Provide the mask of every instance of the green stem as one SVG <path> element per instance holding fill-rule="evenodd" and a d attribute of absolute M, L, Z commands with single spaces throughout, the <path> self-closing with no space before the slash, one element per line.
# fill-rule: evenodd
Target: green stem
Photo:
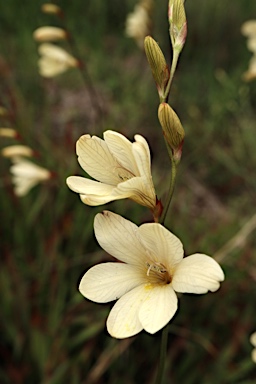
<path fill-rule="evenodd" d="M 163 377 L 165 364 L 167 351 L 168 332 L 168 324 L 167 327 L 166 325 L 162 331 L 161 340 L 160 354 L 158 370 L 155 382 L 155 384 L 161 384 L 163 381 Z"/>
<path fill-rule="evenodd" d="M 170 75 L 165 91 L 164 95 L 163 100 L 160 100 L 160 102 L 165 102 L 168 100 L 169 92 L 170 94 L 170 89 L 172 82 L 176 69 L 178 61 L 178 60 L 180 53 L 181 52 L 175 49 L 173 51 L 173 56 L 172 63 L 170 71 Z"/>
<path fill-rule="evenodd" d="M 86 65 L 84 61 L 80 59 L 80 52 L 75 40 L 73 36 L 69 30 L 68 27 L 64 14 L 61 15 L 60 21 L 62 25 L 62 28 L 68 33 L 68 37 L 67 42 L 69 45 L 73 55 L 79 61 L 79 65 L 78 69 L 80 72 L 81 77 L 84 84 L 87 89 L 88 87 L 90 101 L 91 103 L 92 108 L 96 110 L 96 113 L 98 113 L 102 120 L 104 116 L 104 115 L 99 98 L 99 97 L 95 89 L 91 78 Z"/>
<path fill-rule="evenodd" d="M 167 197 L 166 200 L 163 211 L 160 217 L 159 222 L 160 224 L 164 224 L 165 219 L 170 205 L 174 190 L 176 177 L 177 171 L 176 164 L 172 154 L 171 153 L 170 159 L 171 157 L 171 177 L 170 184 Z M 170 153 L 169 154 L 170 156 Z"/>

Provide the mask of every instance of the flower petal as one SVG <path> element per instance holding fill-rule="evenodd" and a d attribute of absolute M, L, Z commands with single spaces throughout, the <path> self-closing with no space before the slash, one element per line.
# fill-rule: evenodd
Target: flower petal
<path fill-rule="evenodd" d="M 127 293 L 118 300 L 111 310 L 107 320 L 107 330 L 111 336 L 120 339 L 130 337 L 140 332 L 143 328 L 141 322 L 139 321 L 138 314 L 141 306 L 147 297 L 148 293 L 144 285 L 140 285 Z"/>
<path fill-rule="evenodd" d="M 123 135 L 119 133 L 114 131 L 109 130 L 104 133 L 104 139 L 109 149 L 112 154 L 117 160 L 120 165 L 129 171 L 134 175 L 132 176 L 138 176 L 139 174 L 138 168 L 133 154 L 132 147 L 132 143 Z"/>
<path fill-rule="evenodd" d="M 139 319 L 144 329 L 149 333 L 154 334 L 165 326 L 171 319 L 174 315 L 176 311 L 178 306 L 178 302 L 177 297 L 170 283 L 169 285 L 152 286 L 149 285 L 149 289 L 147 299 L 142 304 L 139 311 Z"/>
<path fill-rule="evenodd" d="M 135 140 L 136 140 L 132 145 L 132 150 L 139 170 L 139 174 L 142 176 L 146 176 L 147 178 L 151 178 L 151 161 L 150 152 L 147 141 L 140 135 L 135 135 Z"/>
<path fill-rule="evenodd" d="M 75 192 L 85 195 L 91 195 L 89 194 L 104 196 L 110 195 L 114 188 L 116 188 L 111 185 L 110 185 L 81 177 L 79 176 L 69 176 L 66 181 L 69 188 Z"/>
<path fill-rule="evenodd" d="M 114 185 L 117 185 L 121 180 L 118 175 L 117 168 L 118 170 L 119 165 L 109 150 L 107 145 L 105 141 L 95 136 L 91 137 L 90 135 L 82 135 L 77 142 L 76 149 L 78 157 L 78 160 L 81 166 L 90 176 L 103 183 Z"/>
<path fill-rule="evenodd" d="M 88 270 L 82 278 L 79 287 L 80 292 L 88 299 L 99 303 L 103 303 L 118 299 L 118 298 L 137 286 L 142 284 L 144 280 L 139 269 L 133 266 L 116 262 L 103 263 L 95 266 Z"/>
<path fill-rule="evenodd" d="M 156 262 L 161 263 L 171 272 L 176 264 L 180 263 L 183 257 L 183 247 L 181 241 L 173 234 L 160 224 L 156 223 L 146 223 L 139 227 L 138 231 L 141 241 L 149 252 L 150 256 L 152 257 L 152 261 Z"/>
<path fill-rule="evenodd" d="M 131 179 L 130 179 L 119 184 L 118 184 L 117 188 L 121 193 L 129 195 L 130 198 L 136 202 L 149 208 L 152 209 L 155 207 L 156 203 L 156 197 L 154 189 L 152 191 L 151 184 L 149 181 L 146 177 L 135 177 Z"/>
<path fill-rule="evenodd" d="M 138 265 L 143 267 L 143 270 L 145 270 L 146 255 L 145 250 L 137 236 L 138 228 L 135 224 L 114 213 L 107 211 L 105 211 L 96 215 L 94 222 L 94 227 L 95 235 L 101 247 L 107 252 L 119 260 L 129 264 Z"/>
<path fill-rule="evenodd" d="M 202 254 L 194 254 L 183 259 L 179 265 L 175 268 L 172 284 L 173 287 L 176 292 L 187 293 L 194 293 L 199 294 L 206 293 L 208 290 L 213 292 L 217 290 L 220 286 L 220 282 L 224 280 L 224 274 L 221 268 L 217 262 L 212 258 L 206 255 Z"/>

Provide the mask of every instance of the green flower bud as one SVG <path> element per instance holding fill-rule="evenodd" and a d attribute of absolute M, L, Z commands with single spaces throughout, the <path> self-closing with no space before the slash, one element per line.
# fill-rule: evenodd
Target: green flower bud
<path fill-rule="evenodd" d="M 170 73 L 169 68 L 167 64 L 163 53 L 156 41 L 151 37 L 147 36 L 144 41 L 145 52 L 147 57 L 147 59 L 151 68 L 152 74 L 156 83 L 157 88 L 160 98 L 164 98 L 164 94 L 166 85 L 169 79 Z"/>
<path fill-rule="evenodd" d="M 158 117 L 163 130 L 163 134 L 165 138 L 167 143 L 171 149 L 174 157 L 177 163 L 179 162 L 181 155 L 182 147 L 185 135 L 185 133 L 179 118 L 172 108 L 166 103 L 160 103 L 158 111 Z"/>
<path fill-rule="evenodd" d="M 185 43 L 186 38 L 187 34 L 187 23 L 184 5 L 184 0 L 169 0 L 168 13 L 169 22 L 170 26 L 170 35 L 173 48 L 174 49 L 181 51 Z"/>

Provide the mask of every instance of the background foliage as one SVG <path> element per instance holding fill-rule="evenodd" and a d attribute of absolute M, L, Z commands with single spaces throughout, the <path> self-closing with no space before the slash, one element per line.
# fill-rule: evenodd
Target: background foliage
<path fill-rule="evenodd" d="M 74 37 L 98 96 L 97 101 L 75 69 L 53 80 L 41 79 L 37 71 L 37 48 L 31 33 L 39 26 L 56 24 L 54 17 L 40 13 L 41 1 L 22 1 L 8 0 L 0 5 L 0 22 L 2 29 L 0 36 L 0 103 L 11 111 L 11 120 L 2 119 L 1 126 L 11 126 L 20 133 L 23 142 L 38 151 L 37 163 L 56 172 L 56 177 L 47 184 L 36 187 L 24 198 L 17 198 L 13 193 L 8 160 L 0 160 L 0 186 L 1 218 L 0 222 L 1 254 L 0 284 L 1 300 L 0 382 L 4 384 L 37 383 L 45 384 L 82 383 L 151 383 L 154 378 L 159 352 L 159 334 L 151 336 L 145 333 L 131 339 L 120 341 L 111 339 L 105 329 L 105 320 L 112 304 L 100 305 L 85 300 L 77 291 L 78 282 L 85 271 L 93 264 L 111 259 L 97 245 L 92 232 L 93 217 L 104 207 L 87 207 L 65 186 L 65 177 L 74 174 L 83 174 L 77 163 L 74 144 L 82 133 L 102 135 L 103 130 L 112 129 L 122 132 L 131 140 L 136 132 L 145 136 L 151 145 L 153 161 L 153 173 L 158 195 L 164 199 L 165 183 L 169 165 L 157 117 L 158 96 L 144 54 L 133 41 L 124 36 L 126 14 L 132 11 L 135 1 L 127 0 L 58 1 L 65 13 L 69 29 Z M 256 366 L 251 362 L 249 336 L 256 329 L 255 316 L 256 289 L 255 232 L 248 235 L 242 231 L 255 214 L 256 168 L 256 82 L 244 83 L 241 77 L 251 57 L 239 28 L 243 22 L 256 16 L 255 0 L 187 0 L 188 38 L 178 66 L 169 101 L 180 117 L 186 132 L 185 145 L 174 197 L 166 224 L 183 242 L 187 254 L 199 251 L 220 257 L 227 277 L 218 293 L 198 296 L 184 294 L 180 299 L 180 308 L 170 326 L 166 375 L 166 383 L 205 384 L 226 383 L 254 383 Z M 156 0 L 153 35 L 166 54 L 170 56 L 166 11 L 168 3 Z M 145 209 L 126 200 L 106 206 L 139 224 L 150 219 Z M 1 137 L 1 148 L 14 142 Z M 98 101 L 101 106 L 103 116 L 94 108 Z"/>

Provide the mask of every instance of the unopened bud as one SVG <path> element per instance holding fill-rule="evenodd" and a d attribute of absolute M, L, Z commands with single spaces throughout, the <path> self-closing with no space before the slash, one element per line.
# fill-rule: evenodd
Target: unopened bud
<path fill-rule="evenodd" d="M 172 108 L 166 103 L 160 103 L 158 111 L 158 116 L 160 123 L 162 127 L 164 136 L 169 146 L 172 150 L 173 154 L 177 159 L 175 159 L 179 161 L 181 154 L 182 147 L 184 139 L 185 133 L 179 118 Z"/>
<path fill-rule="evenodd" d="M 170 72 L 163 53 L 156 41 L 151 37 L 147 36 L 144 41 L 145 52 L 156 84 L 160 98 L 164 98 L 165 89 L 170 76 Z"/>
<path fill-rule="evenodd" d="M 2 156 L 7 158 L 11 158 L 19 156 L 33 157 L 34 152 L 30 147 L 23 145 L 12 145 L 2 149 L 1 152 Z"/>
<path fill-rule="evenodd" d="M 36 41 L 41 42 L 56 41 L 60 40 L 64 40 L 68 38 L 68 34 L 67 33 L 64 29 L 56 27 L 49 26 L 45 26 L 43 27 L 37 28 L 33 33 L 33 37 Z"/>
<path fill-rule="evenodd" d="M 61 8 L 57 5 L 50 3 L 47 3 L 43 4 L 41 8 L 42 12 L 49 14 L 62 14 L 62 12 Z"/>
<path fill-rule="evenodd" d="M 0 128 L 0 135 L 1 137 L 14 138 L 18 138 L 18 133 L 15 129 L 11 128 Z M 1 113 L 0 115 L 1 117 Z"/>
<path fill-rule="evenodd" d="M 169 22 L 170 26 L 170 35 L 173 48 L 174 49 L 181 51 L 185 43 L 186 38 L 187 34 L 187 23 L 184 5 L 184 0 L 169 0 L 168 13 Z"/>

